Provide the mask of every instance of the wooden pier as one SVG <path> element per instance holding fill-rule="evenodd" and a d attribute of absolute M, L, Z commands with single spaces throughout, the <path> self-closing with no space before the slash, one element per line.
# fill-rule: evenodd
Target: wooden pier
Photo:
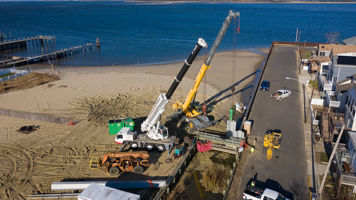
<path fill-rule="evenodd" d="M 32 45 L 40 45 L 38 44 L 46 45 L 55 43 L 56 39 L 55 40 L 55 36 L 44 36 L 40 35 L 38 36 L 34 36 L 20 39 L 6 40 L 3 42 L 0 41 L 0 51 L 2 51 L 19 48 L 26 47 Z"/>
<path fill-rule="evenodd" d="M 88 52 L 91 50 L 95 52 L 95 45 L 92 43 L 88 43 L 86 44 L 69 48 L 68 49 L 64 49 L 57 51 L 45 54 L 32 57 L 24 57 L 13 59 L 8 59 L 0 61 L 0 68 L 5 68 L 13 66 L 18 66 L 22 65 L 29 64 L 51 60 L 65 57 L 69 56 L 73 56 L 74 54 Z"/>

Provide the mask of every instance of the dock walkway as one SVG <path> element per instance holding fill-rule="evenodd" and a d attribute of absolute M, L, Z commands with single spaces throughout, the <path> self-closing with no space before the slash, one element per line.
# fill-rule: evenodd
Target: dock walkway
<path fill-rule="evenodd" d="M 39 36 L 34 36 L 25 38 L 25 37 L 21 39 L 5 40 L 5 42 L 0 42 L 0 51 L 3 51 L 18 48 L 27 47 L 28 45 L 43 44 L 51 44 L 56 41 L 55 38 L 55 36 L 47 36 L 37 35 Z"/>
<path fill-rule="evenodd" d="M 0 68 L 4 68 L 12 66 L 17 66 L 21 65 L 34 63 L 41 62 L 64 57 L 76 54 L 77 53 L 83 52 L 83 53 L 87 51 L 92 50 L 95 52 L 95 45 L 92 43 L 88 43 L 83 45 L 73 47 L 66 49 L 64 49 L 57 51 L 45 54 L 32 57 L 25 57 L 13 59 L 9 59 L 0 61 Z"/>

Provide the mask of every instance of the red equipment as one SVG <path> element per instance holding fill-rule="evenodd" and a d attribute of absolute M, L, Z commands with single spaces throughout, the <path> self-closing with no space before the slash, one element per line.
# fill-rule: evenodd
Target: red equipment
<path fill-rule="evenodd" d="M 212 149 L 212 143 L 208 140 L 204 140 L 197 142 L 197 147 L 198 151 L 202 153 L 206 151 L 208 151 Z"/>

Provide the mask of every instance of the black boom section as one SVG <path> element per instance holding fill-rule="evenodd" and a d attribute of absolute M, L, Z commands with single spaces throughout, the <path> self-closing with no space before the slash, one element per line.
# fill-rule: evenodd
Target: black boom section
<path fill-rule="evenodd" d="M 169 100 L 181 81 L 185 74 L 188 70 L 190 66 L 198 54 L 202 47 L 202 45 L 198 42 L 195 47 L 191 53 L 189 57 L 185 62 L 185 63 L 175 79 L 171 86 L 166 94 L 167 99 Z"/>

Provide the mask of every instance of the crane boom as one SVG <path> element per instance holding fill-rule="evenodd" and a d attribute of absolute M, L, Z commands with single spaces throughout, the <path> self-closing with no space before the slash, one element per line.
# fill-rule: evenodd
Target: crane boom
<path fill-rule="evenodd" d="M 196 94 L 199 88 L 199 86 L 208 68 L 210 68 L 210 63 L 215 54 L 215 53 L 223 38 L 233 18 L 239 17 L 240 13 L 238 12 L 234 13 L 231 9 L 228 15 L 223 24 L 211 48 L 207 56 L 207 58 L 203 64 L 195 80 L 194 84 L 187 97 L 184 103 L 180 102 L 176 102 L 173 109 L 178 108 L 179 108 L 183 111 L 186 116 L 190 117 L 194 117 L 200 114 L 199 112 L 195 110 L 190 108 L 190 105 Z"/>
<path fill-rule="evenodd" d="M 167 129 L 163 126 L 159 126 L 159 119 L 172 95 L 178 86 L 183 77 L 198 54 L 202 47 L 208 47 L 203 38 L 199 38 L 197 43 L 187 60 L 185 62 L 182 68 L 173 82 L 166 94 L 160 94 L 156 102 L 151 111 L 146 119 L 141 125 L 141 131 L 144 132 L 146 131 L 149 138 L 156 140 L 163 139 L 168 137 L 168 133 Z"/>

